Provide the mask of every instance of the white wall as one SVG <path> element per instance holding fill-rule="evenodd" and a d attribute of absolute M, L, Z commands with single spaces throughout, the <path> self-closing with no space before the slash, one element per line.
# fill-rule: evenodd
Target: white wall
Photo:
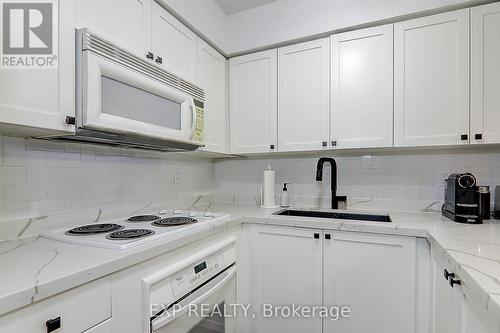
<path fill-rule="evenodd" d="M 379 153 L 371 155 L 346 155 L 334 156 L 338 165 L 338 195 L 347 195 L 352 199 L 386 199 L 402 201 L 420 201 L 429 203 L 444 200 L 444 187 L 439 187 L 439 181 L 443 173 L 447 175 L 456 172 L 473 172 L 481 185 L 500 185 L 500 154 L 497 149 L 481 149 L 475 148 L 449 151 L 439 150 L 427 152 L 413 152 Z M 268 159 L 262 158 L 216 161 L 215 170 L 216 197 L 218 202 L 231 203 L 256 204 L 260 195 L 260 188 L 262 181 L 262 171 L 270 164 L 276 170 L 277 192 L 278 199 L 281 191 L 281 183 L 290 181 L 289 194 L 297 206 L 317 206 L 328 207 L 330 200 L 330 167 L 325 165 L 324 181 L 320 183 L 315 181 L 316 164 L 319 157 L 329 155 L 325 153 L 314 157 L 278 158 Z M 492 201 L 494 196 L 492 187 Z"/>
<path fill-rule="evenodd" d="M 280 0 L 248 10 L 227 15 L 217 6 L 213 0 L 163 0 L 167 5 L 200 31 L 228 55 L 283 42 L 348 27 L 412 13 L 451 5 L 476 2 L 481 0 L 333 0 Z"/>
<path fill-rule="evenodd" d="M 357 25 L 412 13 L 459 3 L 465 3 L 465 0 L 307 0 L 279 0 L 279 1 L 227 16 L 228 34 L 226 38 L 226 45 L 222 48 L 228 53 L 233 53 L 277 43 Z"/>
<path fill-rule="evenodd" d="M 214 183 L 214 166 L 212 160 L 161 153 L 73 144 L 62 144 L 8 137 L 0 137 L 0 221 L 30 217 L 34 217 L 56 213 L 85 209 L 140 204 L 152 202 L 173 202 L 184 198 L 192 200 L 199 195 L 213 195 Z M 175 170 L 181 170 L 181 183 L 173 185 L 172 176 Z"/>

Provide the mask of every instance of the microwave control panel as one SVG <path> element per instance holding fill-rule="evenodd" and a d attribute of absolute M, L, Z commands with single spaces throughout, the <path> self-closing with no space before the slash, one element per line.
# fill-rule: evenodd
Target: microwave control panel
<path fill-rule="evenodd" d="M 224 253 L 220 253 L 207 258 L 179 272 L 170 278 L 174 297 L 177 297 L 187 292 L 208 279 L 221 270 L 225 268 Z"/>

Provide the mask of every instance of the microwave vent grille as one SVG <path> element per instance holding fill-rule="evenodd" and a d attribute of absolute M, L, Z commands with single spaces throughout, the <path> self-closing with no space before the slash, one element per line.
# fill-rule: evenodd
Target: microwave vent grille
<path fill-rule="evenodd" d="M 184 79 L 163 69 L 158 66 L 131 53 L 112 43 L 107 41 L 85 29 L 83 33 L 82 49 L 87 50 L 120 64 L 130 69 L 141 73 L 151 78 L 159 81 L 188 94 L 196 100 L 205 102 L 205 94 L 203 89 Z"/>

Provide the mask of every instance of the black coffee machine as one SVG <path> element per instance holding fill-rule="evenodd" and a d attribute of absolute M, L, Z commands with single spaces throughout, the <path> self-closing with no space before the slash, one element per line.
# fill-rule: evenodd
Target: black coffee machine
<path fill-rule="evenodd" d="M 476 178 L 471 173 L 464 173 L 462 174 L 456 173 L 451 175 L 446 179 L 447 184 L 445 192 L 445 201 L 442 210 L 442 215 L 456 222 L 475 224 L 481 224 L 482 220 L 480 213 L 479 200 L 477 190 Z"/>

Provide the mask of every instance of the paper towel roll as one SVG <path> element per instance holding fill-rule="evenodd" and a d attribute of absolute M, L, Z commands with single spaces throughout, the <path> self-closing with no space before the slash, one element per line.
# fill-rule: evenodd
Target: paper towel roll
<path fill-rule="evenodd" d="M 275 171 L 268 165 L 268 170 L 263 171 L 263 176 L 262 199 L 262 206 L 265 208 L 276 208 L 277 206 L 275 202 Z"/>

